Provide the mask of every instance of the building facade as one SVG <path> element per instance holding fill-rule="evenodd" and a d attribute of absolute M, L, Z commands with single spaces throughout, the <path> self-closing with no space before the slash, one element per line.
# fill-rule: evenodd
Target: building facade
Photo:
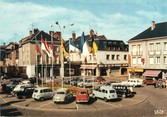
<path fill-rule="evenodd" d="M 128 70 L 132 73 L 133 72 L 137 74 L 141 77 L 143 76 L 146 77 L 164 78 L 167 77 L 167 32 L 167 22 L 159 23 L 155 24 L 155 23 L 153 20 L 151 27 L 142 32 L 128 41 L 129 45 L 130 64 L 130 66 Z"/>

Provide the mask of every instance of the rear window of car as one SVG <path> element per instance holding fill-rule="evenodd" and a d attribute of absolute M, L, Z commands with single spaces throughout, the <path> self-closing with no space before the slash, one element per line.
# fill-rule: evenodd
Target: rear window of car
<path fill-rule="evenodd" d="M 110 93 L 115 93 L 115 90 L 110 90 Z"/>
<path fill-rule="evenodd" d="M 57 94 L 65 94 L 65 92 L 57 92 Z"/>

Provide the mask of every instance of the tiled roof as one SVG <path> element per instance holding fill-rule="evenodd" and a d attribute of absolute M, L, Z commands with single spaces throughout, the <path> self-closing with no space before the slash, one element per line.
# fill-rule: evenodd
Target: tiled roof
<path fill-rule="evenodd" d="M 162 22 L 164 23 L 159 23 L 155 24 L 155 28 L 152 30 L 151 31 L 151 27 L 150 27 L 136 36 L 130 39 L 129 41 L 137 40 L 149 38 L 153 38 L 167 36 L 167 22 Z"/>

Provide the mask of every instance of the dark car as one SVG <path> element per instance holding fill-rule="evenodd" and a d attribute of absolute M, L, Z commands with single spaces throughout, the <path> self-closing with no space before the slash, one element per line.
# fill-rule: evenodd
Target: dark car
<path fill-rule="evenodd" d="M 118 97 L 123 97 L 123 98 L 135 96 L 134 95 L 133 91 L 132 93 L 128 86 L 118 85 L 112 87 L 116 90 L 116 92 Z"/>
<path fill-rule="evenodd" d="M 16 94 L 18 99 L 24 98 L 23 99 L 27 98 L 31 98 L 34 90 L 36 88 L 34 87 L 26 87 L 22 90 L 17 92 Z"/>

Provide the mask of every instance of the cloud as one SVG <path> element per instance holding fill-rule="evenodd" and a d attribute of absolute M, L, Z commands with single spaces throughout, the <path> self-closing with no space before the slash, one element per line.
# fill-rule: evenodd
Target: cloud
<path fill-rule="evenodd" d="M 50 27 L 50 24 L 54 24 L 57 20 L 63 28 L 64 24 L 66 27 L 69 23 L 74 22 L 75 24 L 74 26 L 64 30 L 63 36 L 64 40 L 70 38 L 72 31 L 76 32 L 77 36 L 81 35 L 83 30 L 87 35 L 91 27 L 100 35 L 104 34 L 108 39 L 114 39 L 114 40 L 118 39 L 126 41 L 136 35 L 150 26 L 153 17 L 156 13 L 156 18 L 160 21 L 165 20 L 166 15 L 158 12 L 150 12 L 143 10 L 134 11 L 133 14 L 120 12 L 119 10 L 114 12 L 98 12 L 99 14 L 93 12 L 89 9 L 75 9 L 75 7 L 71 7 L 69 8 L 60 6 L 56 4 L 51 6 L 45 5 L 29 2 L 4 2 L 0 1 L 0 9 L 1 7 L 0 13 L 3 17 L 0 18 L 1 25 L 0 30 L 1 30 L 0 37 L 0 45 L 4 42 L 10 42 L 12 41 L 17 42 L 21 39 L 27 36 L 29 32 L 32 28 L 39 28 L 39 30 L 44 30 L 45 32 L 49 32 L 49 30 L 59 31 L 60 30 L 58 26 L 56 26 L 53 28 Z M 105 3 L 107 2 L 102 2 Z M 32 26 L 33 23 L 33 27 Z"/>

